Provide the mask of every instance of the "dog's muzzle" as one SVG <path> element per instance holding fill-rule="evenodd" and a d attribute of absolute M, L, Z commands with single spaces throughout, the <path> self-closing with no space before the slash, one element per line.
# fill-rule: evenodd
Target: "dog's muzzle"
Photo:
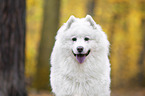
<path fill-rule="evenodd" d="M 82 54 L 83 53 L 75 54 L 72 50 L 72 52 L 76 58 L 79 63 L 82 64 L 87 56 L 89 55 L 90 51 L 89 49 L 87 52 L 88 53 Z"/>

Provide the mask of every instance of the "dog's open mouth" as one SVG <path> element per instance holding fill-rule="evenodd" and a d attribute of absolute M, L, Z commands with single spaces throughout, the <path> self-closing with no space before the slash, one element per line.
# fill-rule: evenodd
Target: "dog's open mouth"
<path fill-rule="evenodd" d="M 77 60 L 80 64 L 83 63 L 87 55 L 88 56 L 90 52 L 90 50 L 87 50 L 89 51 L 85 54 L 76 54 L 72 51 Z"/>

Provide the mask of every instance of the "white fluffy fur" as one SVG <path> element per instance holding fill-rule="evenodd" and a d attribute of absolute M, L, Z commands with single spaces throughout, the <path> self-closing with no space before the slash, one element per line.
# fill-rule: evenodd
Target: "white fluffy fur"
<path fill-rule="evenodd" d="M 53 93 L 57 96 L 110 96 L 110 65 L 108 57 L 109 49 L 109 43 L 107 39 L 107 37 L 99 25 L 95 23 L 91 16 L 88 15 L 84 18 L 79 19 L 72 16 L 71 16 L 67 22 L 59 29 L 56 37 L 56 41 L 53 50 L 51 57 L 51 76 L 50 74 L 51 80 L 51 84 Z M 75 53 L 77 45 L 78 46 L 82 46 L 84 47 L 84 51 L 86 52 L 90 49 L 91 50 L 90 54 L 86 57 L 85 61 L 81 64 L 79 64 L 72 52 L 73 50 Z M 86 36 L 89 36 L 90 40 L 86 43 L 83 38 Z M 73 43 L 72 39 L 73 35 L 77 37 L 77 41 Z"/>

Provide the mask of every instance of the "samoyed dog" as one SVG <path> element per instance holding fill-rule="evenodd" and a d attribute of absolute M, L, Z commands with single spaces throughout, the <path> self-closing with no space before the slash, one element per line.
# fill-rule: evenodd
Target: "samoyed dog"
<path fill-rule="evenodd" d="M 95 22 L 90 15 L 88 15 L 84 18 L 79 19 L 73 16 L 71 16 L 67 22 L 58 30 L 54 47 L 52 52 L 51 59 L 51 74 L 50 76 L 51 80 L 52 91 L 55 95 L 56 96 L 110 96 L 110 65 L 108 57 L 109 49 L 109 42 L 107 39 L 107 37 L 99 25 L 95 23 Z"/>

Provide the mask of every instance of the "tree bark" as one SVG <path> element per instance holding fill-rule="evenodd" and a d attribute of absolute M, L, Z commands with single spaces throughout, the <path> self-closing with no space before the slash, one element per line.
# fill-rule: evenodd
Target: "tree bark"
<path fill-rule="evenodd" d="M 24 73 L 25 49 L 25 0 L 0 0 L 0 96 L 24 96 L 28 95 L 26 94 L 25 85 Z"/>
<path fill-rule="evenodd" d="M 41 37 L 39 48 L 38 57 L 37 69 L 36 76 L 36 82 L 35 84 L 37 88 L 37 90 L 49 90 L 49 91 L 51 90 L 49 82 L 50 66 L 50 56 L 52 49 L 55 39 L 54 38 L 56 34 L 58 28 L 59 22 L 59 14 L 60 4 L 60 0 L 44 0 L 44 8 L 43 21 Z"/>

